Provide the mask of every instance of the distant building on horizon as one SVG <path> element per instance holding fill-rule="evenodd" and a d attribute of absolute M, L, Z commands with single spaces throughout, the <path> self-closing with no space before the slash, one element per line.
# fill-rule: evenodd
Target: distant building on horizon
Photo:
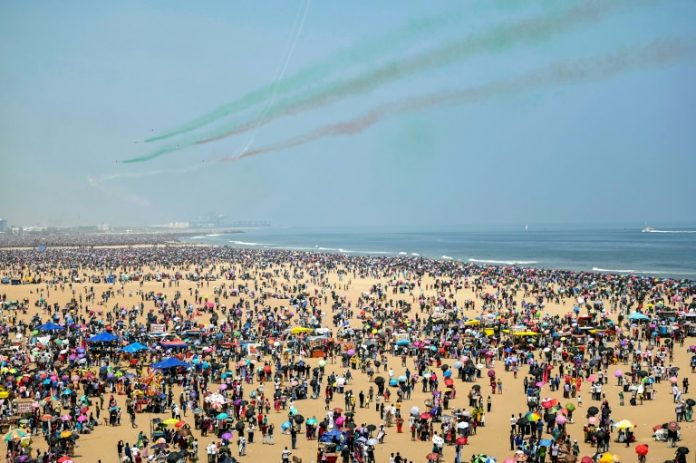
<path fill-rule="evenodd" d="M 4 219 L 0 218 L 0 232 L 5 232 L 10 230 L 9 223 L 7 219 Z"/>

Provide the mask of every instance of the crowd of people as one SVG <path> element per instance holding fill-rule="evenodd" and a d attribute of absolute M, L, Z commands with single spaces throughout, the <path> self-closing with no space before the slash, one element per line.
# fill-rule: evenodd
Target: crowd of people
<path fill-rule="evenodd" d="M 282 462 L 311 449 L 312 461 L 372 462 L 471 461 L 614 462 L 618 446 L 632 447 L 639 458 L 646 443 L 636 440 L 636 425 L 623 417 L 625 408 L 656 401 L 662 382 L 670 389 L 669 410 L 654 418 L 653 442 L 672 447 L 674 463 L 683 463 L 689 450 L 680 427 L 692 421 L 694 401 L 688 395 L 689 376 L 696 367 L 696 346 L 688 345 L 689 335 L 696 334 L 695 282 L 514 267 L 483 266 L 415 257 L 373 257 L 338 254 L 196 246 L 161 247 L 0 249 L 1 277 L 20 282 L 23 297 L 14 297 L 0 285 L 0 335 L 5 347 L 0 358 L 0 414 L 6 424 L 7 462 L 111 461 L 108 456 L 86 458 L 79 451 L 91 436 L 104 436 L 104 429 L 130 427 L 133 436 L 113 443 L 120 461 L 182 461 L 235 462 L 260 445 Z M 484 453 L 464 455 L 491 423 L 491 414 L 511 410 L 508 447 L 502 438 Z M 520 389 L 527 403 L 505 400 L 515 387 Z M 404 444 L 397 452 L 382 451 L 392 439 Z M 685 357 L 691 369 L 676 364 Z M 283 450 L 271 448 L 281 438 Z"/>

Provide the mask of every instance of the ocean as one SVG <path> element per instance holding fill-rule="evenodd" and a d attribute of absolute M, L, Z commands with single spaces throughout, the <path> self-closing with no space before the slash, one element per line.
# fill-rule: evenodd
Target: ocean
<path fill-rule="evenodd" d="M 451 259 L 482 264 L 507 265 L 579 271 L 590 271 L 623 274 L 648 275 L 681 279 L 696 279 L 696 227 L 678 227 L 660 228 L 645 232 L 639 227 L 607 229 L 524 229 L 472 230 L 404 231 L 369 229 L 341 230 L 324 229 L 278 228 L 245 229 L 244 233 L 200 235 L 185 239 L 190 242 L 231 246 L 241 248 L 280 249 L 365 255 L 402 256 L 420 256 L 438 259 Z"/>

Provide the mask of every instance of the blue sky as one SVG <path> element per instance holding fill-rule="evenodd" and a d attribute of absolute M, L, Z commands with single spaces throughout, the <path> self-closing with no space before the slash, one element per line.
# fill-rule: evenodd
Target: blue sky
<path fill-rule="evenodd" d="M 148 162 L 125 165 L 120 161 L 145 154 L 160 145 L 144 142 L 145 138 L 170 130 L 262 86 L 274 83 L 287 59 L 285 77 L 352 47 L 379 39 L 425 18 L 452 18 L 423 36 L 393 44 L 390 52 L 355 63 L 348 62 L 337 73 L 304 89 L 310 91 L 333 79 L 354 76 L 396 59 L 405 58 L 520 20 L 554 14 L 585 2 L 472 1 L 464 2 L 324 2 L 312 1 L 242 2 L 240 1 L 1 2 L 0 9 L 0 193 L 4 199 L 0 214 L 15 223 L 64 225 L 82 223 L 142 224 L 194 219 L 214 211 L 238 220 L 269 220 L 276 224 L 334 226 L 361 224 L 419 226 L 526 223 L 682 222 L 696 219 L 695 167 L 696 63 L 693 52 L 665 65 L 639 67 L 609 78 L 547 86 L 459 105 L 436 106 L 391 117 L 351 136 L 333 137 L 232 163 L 202 162 L 238 154 L 243 148 L 264 146 L 358 116 L 381 104 L 513 78 L 563 60 L 587 59 L 619 50 L 638 49 L 658 39 L 676 39 L 693 48 L 696 43 L 694 1 L 624 2 L 598 20 L 585 22 L 531 43 L 507 43 L 496 50 L 400 78 L 366 92 L 279 119 L 238 136 L 174 152 Z M 206 130 L 265 113 L 269 108 L 263 104 L 236 118 L 223 119 Z"/>

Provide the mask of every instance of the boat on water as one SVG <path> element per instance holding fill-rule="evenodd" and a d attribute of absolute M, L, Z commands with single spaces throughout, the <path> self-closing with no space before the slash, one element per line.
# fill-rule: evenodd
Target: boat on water
<path fill-rule="evenodd" d="M 646 227 L 642 229 L 643 234 L 644 233 L 648 233 L 656 231 L 655 230 L 653 227 L 647 226 Z"/>

